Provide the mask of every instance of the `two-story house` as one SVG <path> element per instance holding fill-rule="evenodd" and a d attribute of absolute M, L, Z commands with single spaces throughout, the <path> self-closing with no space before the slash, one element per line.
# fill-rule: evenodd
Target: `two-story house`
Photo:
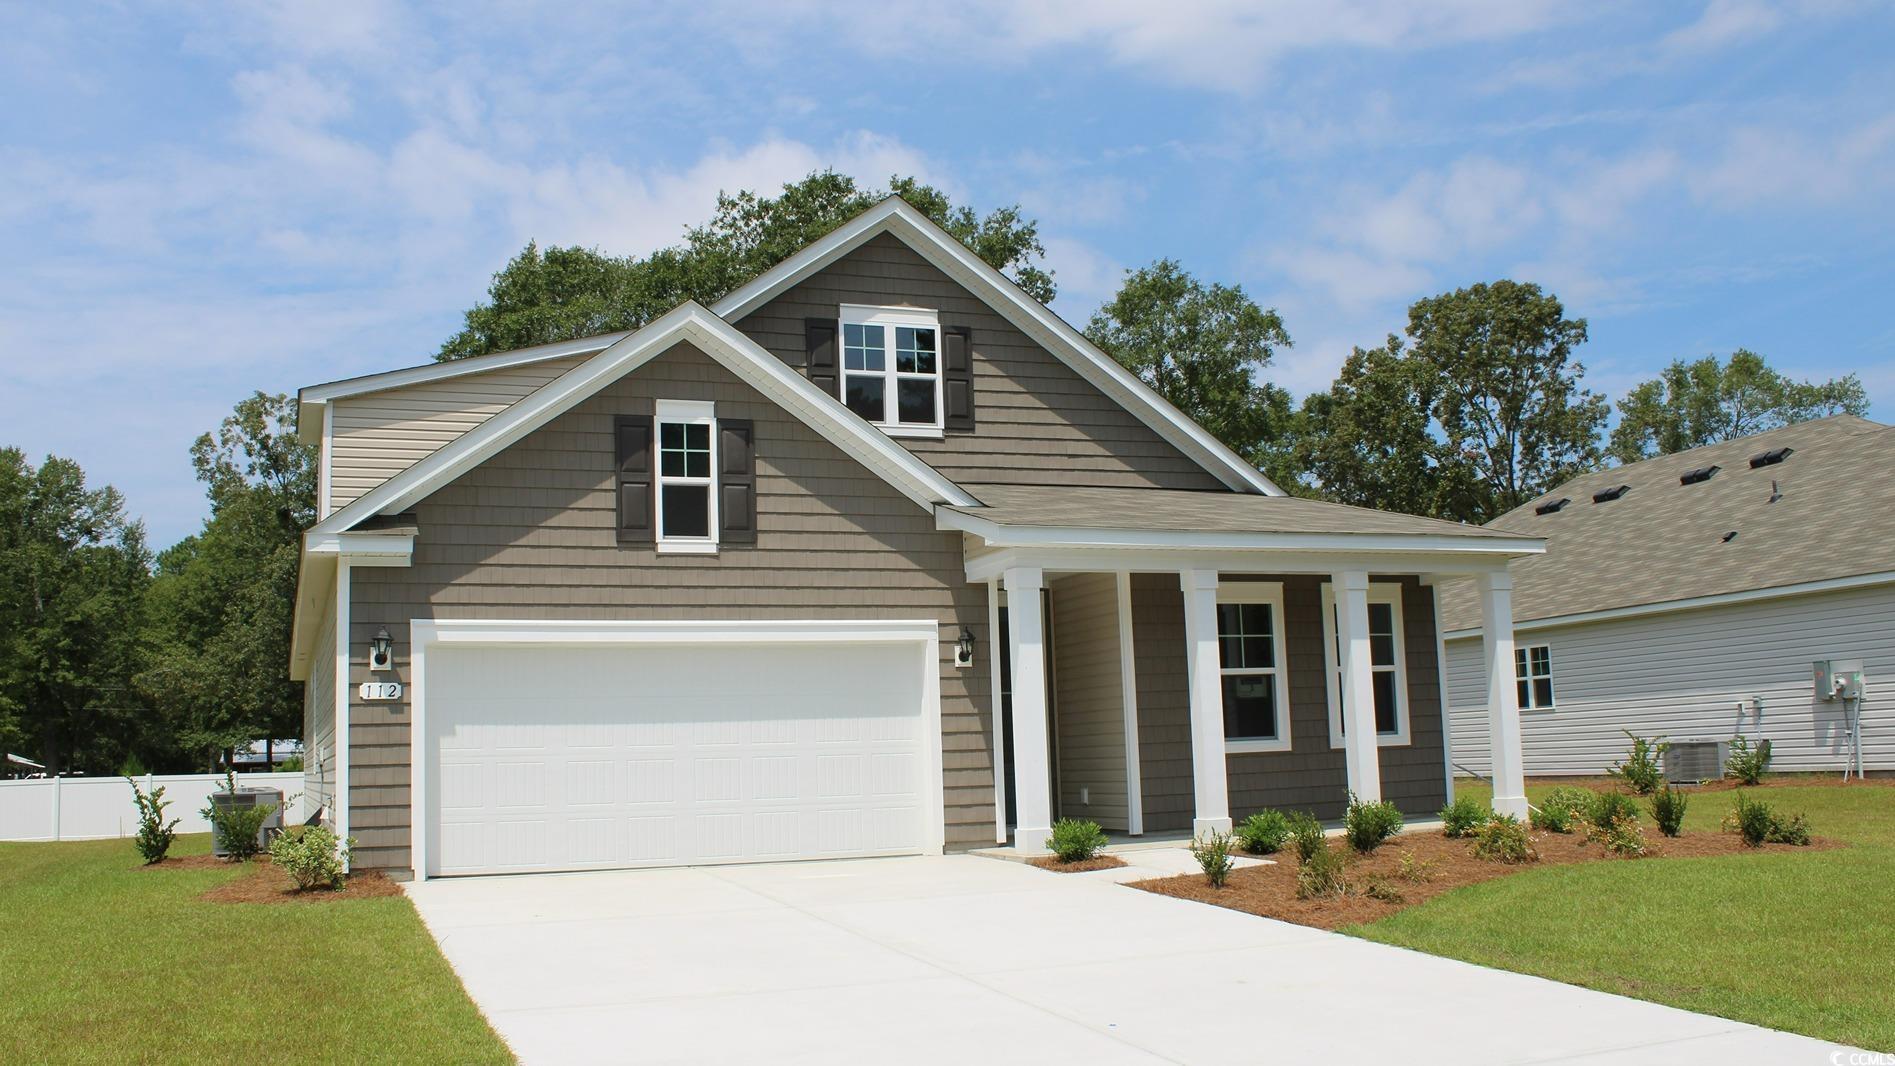
<path fill-rule="evenodd" d="M 1449 795 L 1435 581 L 1471 575 L 1480 586 L 1499 807 L 1523 813 L 1507 563 L 1543 548 L 1533 537 L 1291 497 L 904 201 L 888 199 L 708 308 L 688 302 L 638 330 L 317 385 L 301 391 L 302 435 L 321 444 L 321 518 L 305 537 L 291 669 L 307 688 L 308 789 L 340 832 L 357 838 L 356 865 L 416 876 L 912 854 L 1008 843 L 1039 850 L 1057 817 L 1086 817 L 1125 835 L 1203 833 L 1265 806 L 1339 815 L 1350 792 L 1428 814 Z"/>

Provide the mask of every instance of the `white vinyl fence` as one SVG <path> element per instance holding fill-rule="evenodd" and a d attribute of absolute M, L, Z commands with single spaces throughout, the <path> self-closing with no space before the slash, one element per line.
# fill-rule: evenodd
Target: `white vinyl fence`
<path fill-rule="evenodd" d="M 131 786 L 120 777 L 70 777 L 64 778 L 0 781 L 0 841 L 80 840 L 135 836 L 139 818 Z M 201 813 L 211 792 L 221 790 L 225 780 L 222 774 L 195 774 L 187 775 L 149 775 L 138 779 L 141 788 L 163 786 L 167 821 L 177 818 L 179 833 L 209 833 L 211 827 Z M 296 795 L 304 790 L 302 772 L 238 774 L 239 787 L 263 787 L 281 790 L 290 808 L 282 819 L 285 825 L 301 823 L 309 813 L 308 804 Z"/>

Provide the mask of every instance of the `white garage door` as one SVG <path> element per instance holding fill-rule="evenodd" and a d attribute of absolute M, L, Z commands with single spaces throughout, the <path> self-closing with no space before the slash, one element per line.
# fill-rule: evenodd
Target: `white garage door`
<path fill-rule="evenodd" d="M 930 763 L 924 754 L 922 654 L 917 644 L 805 644 L 619 645 L 580 647 L 446 645 L 429 650 L 425 665 L 430 874 L 460 874 L 675 865 L 901 854 L 922 851 L 935 805 L 923 801 Z"/>

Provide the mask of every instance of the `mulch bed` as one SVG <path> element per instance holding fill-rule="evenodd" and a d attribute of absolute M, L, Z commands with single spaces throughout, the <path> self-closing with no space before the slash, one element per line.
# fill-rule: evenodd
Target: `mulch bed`
<path fill-rule="evenodd" d="M 1356 855 L 1341 841 L 1330 842 L 1349 857 L 1346 873 L 1351 892 L 1340 898 L 1296 899 L 1297 864 L 1293 851 L 1275 856 L 1277 863 L 1236 869 L 1223 889 L 1211 888 L 1202 876 L 1195 874 L 1133 882 L 1131 887 L 1174 897 L 1198 901 L 1326 930 L 1375 921 L 1459 887 L 1495 879 L 1540 866 L 1602 861 L 1644 861 L 1650 858 L 1687 858 L 1762 852 L 1826 850 L 1844 845 L 1817 837 L 1810 846 L 1768 845 L 1755 849 L 1745 847 L 1735 833 L 1688 832 L 1674 839 L 1649 833 L 1645 859 L 1618 859 L 1580 834 L 1530 833 L 1541 862 L 1510 866 L 1473 857 L 1471 840 L 1446 838 L 1437 830 L 1425 830 L 1396 836 L 1368 855 Z M 1402 896 L 1398 902 L 1362 895 L 1363 887 L 1378 877 Z M 1405 854 L 1428 869 L 1426 881 L 1406 881 L 1397 876 Z"/>
<path fill-rule="evenodd" d="M 1127 865 L 1122 859 L 1115 855 L 1106 854 L 1076 862 L 1063 862 L 1056 856 L 1047 856 L 1028 860 L 1031 865 L 1041 869 L 1061 873 L 1078 873 L 1117 868 Z"/>
<path fill-rule="evenodd" d="M 142 864 L 137 868 L 149 870 L 188 870 L 214 868 L 225 868 L 230 865 L 225 859 L 212 855 L 205 854 L 179 857 L 168 857 L 156 864 Z"/>
<path fill-rule="evenodd" d="M 315 889 L 297 892 L 288 876 L 274 869 L 266 856 L 249 862 L 247 873 L 204 892 L 198 898 L 205 901 L 221 903 L 317 903 L 400 895 L 400 887 L 377 870 L 348 875 L 341 890 Z M 213 859 L 215 865 L 228 866 L 222 859 Z"/>

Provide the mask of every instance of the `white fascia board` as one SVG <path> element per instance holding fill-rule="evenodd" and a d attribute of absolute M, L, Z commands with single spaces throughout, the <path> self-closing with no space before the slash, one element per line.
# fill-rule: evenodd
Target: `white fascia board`
<path fill-rule="evenodd" d="M 317 525 L 312 534 L 340 533 L 372 515 L 403 511 L 493 455 L 680 342 L 690 342 L 853 455 L 926 510 L 940 503 L 972 505 L 971 496 L 815 387 L 733 327 L 694 302 L 687 302 L 598 354 L 347 505 Z"/>
<path fill-rule="evenodd" d="M 1106 572 L 1167 573 L 1201 570 L 1230 574 L 1308 574 L 1329 575 L 1346 570 L 1363 570 L 1374 574 L 1397 575 L 1431 573 L 1466 575 L 1505 571 L 1510 557 L 1489 554 L 1453 554 L 1446 552 L 1297 551 L 1277 549 L 1230 549 L 1226 550 L 1086 547 L 1048 548 L 1013 547 L 996 549 L 969 559 L 963 565 L 969 583 L 987 582 L 1016 567 L 1036 568 L 1044 572 Z"/>
<path fill-rule="evenodd" d="M 563 357 L 602 351 L 632 334 L 630 330 L 407 368 L 333 381 L 299 389 L 299 401 L 308 404 L 326 404 L 332 400 L 472 374 L 508 368 Z"/>
<path fill-rule="evenodd" d="M 312 667 L 313 644 L 321 628 L 322 612 L 329 610 L 338 556 L 330 554 L 315 555 L 305 551 L 300 557 L 296 599 L 294 606 L 288 672 L 291 680 L 306 681 Z"/>
<path fill-rule="evenodd" d="M 1231 489 L 1269 495 L 1284 495 L 1281 489 L 1044 306 L 912 206 L 892 196 L 715 303 L 712 312 L 733 322 L 784 290 L 837 259 L 857 245 L 885 231 L 894 234 L 929 261 L 983 297 L 989 305 L 1163 437 L 1197 460 Z"/>
<path fill-rule="evenodd" d="M 414 534 L 373 531 L 347 531 L 318 533 L 313 530 L 305 538 L 304 551 L 311 556 L 325 555 L 348 559 L 352 565 L 407 565 L 412 557 Z"/>
<path fill-rule="evenodd" d="M 1516 633 L 1590 623 L 1620 620 L 1693 610 L 1758 602 L 1789 597 L 1870 587 L 1895 583 L 1895 572 L 1880 572 L 1774 587 L 1748 590 L 1527 620 L 1516 620 L 1513 628 Z M 1479 627 L 1453 631 L 1446 634 L 1446 640 L 1478 639 L 1483 632 Z"/>
<path fill-rule="evenodd" d="M 674 620 L 601 621 L 597 620 L 528 620 L 416 619 L 411 622 L 411 640 L 418 645 L 466 644 L 471 645 L 509 644 L 570 645 L 646 643 L 670 644 L 758 644 L 931 642 L 940 639 L 942 623 L 931 619 Z"/>
<path fill-rule="evenodd" d="M 1533 538 L 1492 538 L 1411 534 L 1305 533 L 1177 531 L 1040 526 L 1010 526 L 948 507 L 937 508 L 937 528 L 972 533 L 991 547 L 1057 547 L 1182 550 L 1269 550 L 1315 552 L 1445 552 L 1513 557 L 1544 553 L 1545 540 Z"/>

